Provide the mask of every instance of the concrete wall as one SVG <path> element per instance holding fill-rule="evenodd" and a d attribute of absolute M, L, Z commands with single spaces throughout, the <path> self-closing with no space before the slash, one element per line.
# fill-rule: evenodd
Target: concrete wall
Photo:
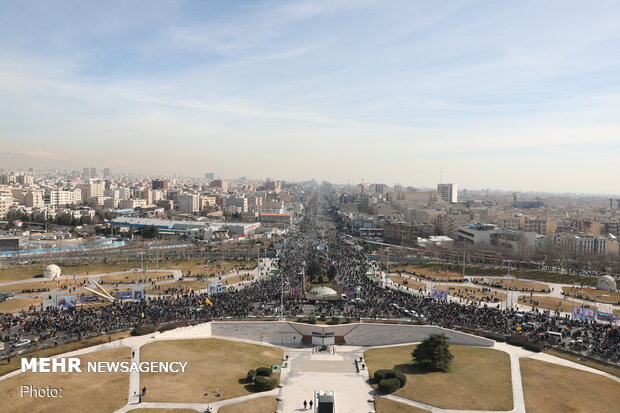
<path fill-rule="evenodd" d="M 484 338 L 456 331 L 434 326 L 402 325 L 394 324 L 358 323 L 333 326 L 317 325 L 289 322 L 267 321 L 212 321 L 211 326 L 212 336 L 231 337 L 269 343 L 279 345 L 299 345 L 303 335 L 312 336 L 314 331 L 323 334 L 329 332 L 336 336 L 344 336 L 346 344 L 361 346 L 376 346 L 420 342 L 431 334 L 443 333 L 447 336 L 450 344 L 493 347 L 495 341 Z"/>
<path fill-rule="evenodd" d="M 230 337 L 256 341 L 279 345 L 292 345 L 301 343 L 302 335 L 287 322 L 269 321 L 213 321 L 211 324 L 211 331 L 213 336 Z"/>
<path fill-rule="evenodd" d="M 484 338 L 456 331 L 434 326 L 403 325 L 381 324 L 366 324 L 362 323 L 345 336 L 346 343 L 350 345 L 367 346 L 374 346 L 400 344 L 419 342 L 433 334 L 437 334 L 441 333 L 446 335 L 450 344 L 492 347 L 494 346 L 494 340 Z"/>
<path fill-rule="evenodd" d="M 313 335 L 313 332 L 318 332 L 324 335 L 327 333 L 334 333 L 333 336 L 344 336 L 357 327 L 358 324 L 351 324 L 328 326 L 330 325 L 314 325 L 310 324 L 293 322 L 288 322 L 292 327 L 301 334 L 309 336 Z"/>

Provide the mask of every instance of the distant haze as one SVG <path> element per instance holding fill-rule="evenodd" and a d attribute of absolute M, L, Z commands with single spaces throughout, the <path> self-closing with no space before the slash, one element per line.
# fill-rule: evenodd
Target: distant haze
<path fill-rule="evenodd" d="M 620 1 L 528 1 L 512 2 L 331 0 L 327 1 L 188 1 L 161 2 L 0 1 L 0 151 L 0 169 L 22 161 L 46 167 L 80 168 L 85 166 L 140 173 L 200 176 L 209 171 L 228 177 L 271 177 L 290 180 L 316 179 L 344 183 L 374 182 L 433 187 L 443 171 L 443 182 L 458 182 L 460 187 L 620 194 Z"/>

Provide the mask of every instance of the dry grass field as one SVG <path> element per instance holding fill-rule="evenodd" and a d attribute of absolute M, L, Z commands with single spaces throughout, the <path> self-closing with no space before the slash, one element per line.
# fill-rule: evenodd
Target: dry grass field
<path fill-rule="evenodd" d="M 574 306 L 582 306 L 581 302 L 573 302 L 573 300 L 567 299 L 563 299 L 551 297 L 543 296 L 531 296 L 519 296 L 518 303 L 521 304 L 531 306 L 535 304 L 532 302 L 538 302 L 535 306 L 541 309 L 547 309 L 553 311 L 571 312 Z M 596 306 L 592 304 L 588 304 L 588 307 L 597 310 Z"/>
<path fill-rule="evenodd" d="M 54 348 L 49 348 L 38 350 L 25 354 L 24 356 L 29 358 L 36 357 L 48 357 L 73 351 L 101 344 L 126 338 L 130 336 L 130 331 L 123 331 L 118 333 L 83 339 L 84 340 L 59 345 Z M 7 364 L 6 360 L 0 362 L 0 376 L 19 369 L 22 356 L 15 356 L 11 358 L 11 362 Z"/>
<path fill-rule="evenodd" d="M 402 276 L 394 275 L 390 275 L 389 278 L 394 282 L 400 285 L 406 286 L 410 288 L 411 289 L 417 290 L 422 289 L 422 291 L 426 291 L 426 284 L 422 282 Z"/>
<path fill-rule="evenodd" d="M 615 304 L 620 304 L 620 292 L 614 292 L 602 290 L 589 289 L 587 288 L 582 289 L 575 287 L 563 287 L 562 289 L 564 293 L 573 297 L 594 300 L 599 301 L 604 303 Z"/>
<path fill-rule="evenodd" d="M 172 273 L 165 273 L 161 272 L 155 273 L 147 273 L 143 274 L 139 271 L 137 272 L 126 272 L 119 274 L 110 275 L 101 277 L 100 280 L 104 283 L 110 284 L 111 283 L 126 283 L 139 281 L 140 279 L 156 281 L 166 279 Z"/>
<path fill-rule="evenodd" d="M 507 294 L 495 291 L 483 292 L 481 288 L 472 287 L 459 285 L 460 284 L 448 284 L 450 285 L 438 287 L 444 290 L 446 286 L 447 287 L 451 296 L 454 296 L 467 299 L 471 301 L 484 301 L 493 302 L 502 301 L 502 302 L 506 300 L 506 295 Z"/>
<path fill-rule="evenodd" d="M 208 286 L 212 281 L 174 281 L 174 282 L 158 284 L 154 286 L 145 287 L 145 291 L 149 294 L 154 294 L 159 295 L 168 294 L 167 289 L 179 287 L 185 290 L 193 289 L 194 290 L 199 290 L 208 288 Z"/>
<path fill-rule="evenodd" d="M 513 407 L 509 357 L 507 353 L 491 349 L 451 345 L 450 350 L 455 356 L 450 371 L 446 373 L 438 372 L 425 372 L 412 365 L 412 352 L 415 345 L 408 345 L 367 350 L 364 355 L 371 377 L 377 369 L 397 369 L 407 374 L 407 385 L 396 391 L 394 395 L 446 409 L 489 410 L 509 410 Z"/>
<path fill-rule="evenodd" d="M 456 270 L 459 266 L 452 265 L 452 270 L 449 269 L 447 265 L 441 266 L 442 265 L 428 266 L 423 266 L 408 264 L 410 265 L 402 265 L 390 267 L 390 272 L 403 271 L 414 272 L 425 276 L 429 278 L 434 278 L 440 280 L 449 280 L 462 279 L 463 277 L 462 273 Z"/>
<path fill-rule="evenodd" d="M 203 269 L 204 259 L 199 259 L 193 258 L 189 260 L 180 259 L 168 260 L 159 260 L 159 269 L 178 269 L 186 272 L 191 271 L 192 274 L 211 274 L 224 271 L 228 271 L 245 266 L 255 268 L 255 261 L 218 261 L 210 264 Z M 63 275 L 92 275 L 103 274 L 113 272 L 133 272 L 134 269 L 141 268 L 141 264 L 140 260 L 129 260 L 127 261 L 104 263 L 94 263 L 79 265 L 65 265 L 61 263 L 57 263 L 61 268 Z M 9 266 L 0 268 L 0 283 L 20 280 L 32 278 L 43 274 L 46 264 L 35 264 L 33 265 Z M 156 265 L 154 259 L 145 260 L 145 267 L 148 269 L 155 269 Z"/>
<path fill-rule="evenodd" d="M 569 413 L 616 413 L 620 404 L 620 384 L 610 379 L 600 375 L 545 362 L 536 360 L 522 358 L 520 361 L 526 408 L 528 412 L 545 413 L 554 413 L 558 412 Z"/>
<path fill-rule="evenodd" d="M 132 409 L 127 411 L 127 413 L 197 413 L 197 411 L 193 409 L 153 409 L 146 408 L 142 409 Z M 222 411 L 221 409 L 220 412 Z"/>
<path fill-rule="evenodd" d="M 547 271 L 528 269 L 511 269 L 510 274 L 518 278 L 543 282 L 567 284 L 571 285 L 573 284 L 596 285 L 597 277 L 591 276 L 571 274 L 569 275 L 562 273 Z M 507 274 L 507 267 L 471 265 L 466 265 L 465 274 L 467 276 L 501 277 Z M 429 262 L 421 264 L 408 264 L 407 266 L 411 271 L 415 271 L 419 273 L 423 270 L 436 270 L 440 268 L 445 271 L 451 268 L 452 272 L 462 274 L 462 266 L 458 264 L 446 264 Z M 394 266 L 395 269 L 400 266 Z"/>
<path fill-rule="evenodd" d="M 141 374 L 141 385 L 147 386 L 148 392 L 144 400 L 146 402 L 212 402 L 250 394 L 253 389 L 249 385 L 239 380 L 245 378 L 248 370 L 263 366 L 268 367 L 282 362 L 283 351 L 278 348 L 217 339 L 199 339 L 195 340 L 181 340 L 161 341 L 145 345 L 141 349 L 141 361 L 188 361 L 186 373 L 162 374 Z M 219 389 L 220 397 L 215 396 L 215 389 Z"/>
<path fill-rule="evenodd" d="M 9 313 L 18 312 L 22 310 L 28 309 L 32 305 L 41 307 L 42 298 L 12 298 L 7 300 L 0 302 L 0 313 Z"/>
<path fill-rule="evenodd" d="M 376 413 L 429 413 L 429 411 L 405 404 L 397 402 L 387 399 L 383 397 L 376 397 L 374 401 L 375 405 L 375 409 Z"/>
<path fill-rule="evenodd" d="M 12 413 L 51 412 L 80 413 L 84 412 L 95 413 L 108 413 L 123 407 L 127 402 L 127 397 L 129 382 L 129 374 L 119 373 L 85 373 L 85 363 L 89 361 L 130 361 L 131 352 L 130 348 L 119 348 L 87 354 L 81 357 L 83 369 L 83 373 L 23 373 L 0 382 L 0 394 L 2 394 L 2 406 Z M 37 388 L 44 388 L 48 386 L 63 389 L 61 398 L 40 398 L 20 397 L 20 385 L 31 385 Z"/>
<path fill-rule="evenodd" d="M 611 365 L 598 362 L 584 358 L 582 358 L 576 355 L 571 353 L 567 353 L 551 348 L 543 350 L 543 352 L 580 364 L 600 370 L 620 378 L 620 367 L 616 367 Z"/>
<path fill-rule="evenodd" d="M 66 285 L 73 285 L 73 282 L 68 280 L 55 281 L 49 280 L 44 281 L 23 283 L 0 286 L 0 292 L 14 292 L 18 293 L 26 290 L 45 289 L 54 290 Z"/>
<path fill-rule="evenodd" d="M 546 284 L 529 281 L 517 280 L 513 279 L 491 278 L 484 278 L 479 280 L 479 281 L 495 285 L 497 284 L 506 289 L 511 288 L 519 290 L 536 290 L 534 291 L 548 290 L 549 286 Z"/>
<path fill-rule="evenodd" d="M 218 410 L 218 413 L 245 413 L 249 412 L 256 413 L 275 413 L 277 408 L 277 401 L 275 396 L 270 396 L 268 397 L 259 398 L 229 405 L 222 407 Z"/>

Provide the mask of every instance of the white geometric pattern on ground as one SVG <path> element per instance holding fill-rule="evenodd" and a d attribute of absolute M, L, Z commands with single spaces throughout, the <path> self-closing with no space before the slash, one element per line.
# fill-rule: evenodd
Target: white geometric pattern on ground
<path fill-rule="evenodd" d="M 347 367 L 348 372 L 324 370 L 315 367 L 313 372 L 305 369 L 311 361 L 311 350 L 305 349 L 303 350 L 288 350 L 289 360 L 289 371 L 283 380 L 282 397 L 283 401 L 278 411 L 284 413 L 303 411 L 303 400 L 311 401 L 315 390 L 334 391 L 336 409 L 337 413 L 362 413 L 369 412 L 374 409 L 373 403 L 369 403 L 371 388 L 368 384 L 368 376 L 366 371 L 355 373 L 354 359 L 360 357 L 362 353 L 356 352 L 337 353 L 340 360 L 336 361 L 339 367 Z M 318 363 L 327 363 L 325 360 Z"/>
<path fill-rule="evenodd" d="M 269 395 L 278 395 L 282 400 L 279 404 L 278 411 L 284 413 L 303 411 L 303 400 L 310 400 L 314 390 L 334 390 L 338 413 L 349 413 L 368 412 L 375 409 L 368 400 L 379 394 L 368 385 L 368 371 L 363 369 L 360 373 L 344 373 L 335 374 L 334 370 L 326 371 L 303 372 L 304 363 L 316 358 L 321 364 L 331 359 L 347 368 L 347 362 L 354 370 L 354 359 L 361 357 L 367 346 L 354 347 L 345 345 L 336 347 L 336 354 L 312 353 L 312 349 L 295 349 L 285 348 L 285 353 L 289 355 L 288 366 L 282 370 L 282 380 L 283 388 L 208 404 L 215 412 L 222 406 Z M 196 339 L 211 337 L 212 327 L 223 328 L 222 324 L 238 324 L 230 322 L 206 323 L 148 335 L 128 338 L 62 354 L 54 357 L 72 357 L 99 351 L 128 346 L 136 351 L 135 361 L 140 361 L 140 347 L 148 343 L 163 340 Z M 531 358 L 565 366 L 601 375 L 620 383 L 620 379 L 604 372 L 544 353 L 536 353 L 504 343 L 496 343 L 495 348 L 510 354 L 514 408 L 509 412 L 516 413 L 525 413 L 525 407 L 519 362 L 519 358 Z M 127 405 L 116 412 L 125 412 L 137 408 L 184 408 L 205 411 L 207 404 L 193 403 L 145 403 L 138 405 L 135 400 L 130 400 Z M 428 410 L 437 413 L 497 413 L 490 411 L 478 412 L 474 411 L 442 409 L 419 402 L 391 395 L 385 396 L 389 399 Z M 129 397 L 140 388 L 138 373 L 131 373 L 128 393 Z M 1 381 L 20 374 L 19 370 L 0 377 Z M 288 323 L 273 322 L 281 327 Z M 247 340 L 223 337 L 235 341 Z M 439 329 L 446 333 L 451 330 Z M 374 326 L 368 323 L 361 326 Z"/>
<path fill-rule="evenodd" d="M 212 326 L 212 332 L 213 336 L 232 337 L 280 345 L 301 345 L 302 334 L 309 337 L 315 333 L 330 333 L 334 336 L 343 336 L 347 344 L 357 346 L 377 346 L 420 342 L 431 334 L 442 333 L 447 336 L 451 344 L 473 345 L 477 346 L 492 347 L 495 341 L 456 331 L 433 326 L 386 324 L 370 323 L 357 323 L 333 326 L 315 325 L 278 321 L 235 322 L 231 321 L 213 321 Z"/>

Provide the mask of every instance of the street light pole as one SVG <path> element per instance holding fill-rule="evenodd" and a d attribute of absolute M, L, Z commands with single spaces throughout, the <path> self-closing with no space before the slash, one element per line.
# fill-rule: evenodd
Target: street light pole
<path fill-rule="evenodd" d="M 285 275 L 281 274 L 281 297 L 280 310 L 280 314 L 282 321 L 284 321 L 283 304 L 284 286 L 284 276 Z"/>

